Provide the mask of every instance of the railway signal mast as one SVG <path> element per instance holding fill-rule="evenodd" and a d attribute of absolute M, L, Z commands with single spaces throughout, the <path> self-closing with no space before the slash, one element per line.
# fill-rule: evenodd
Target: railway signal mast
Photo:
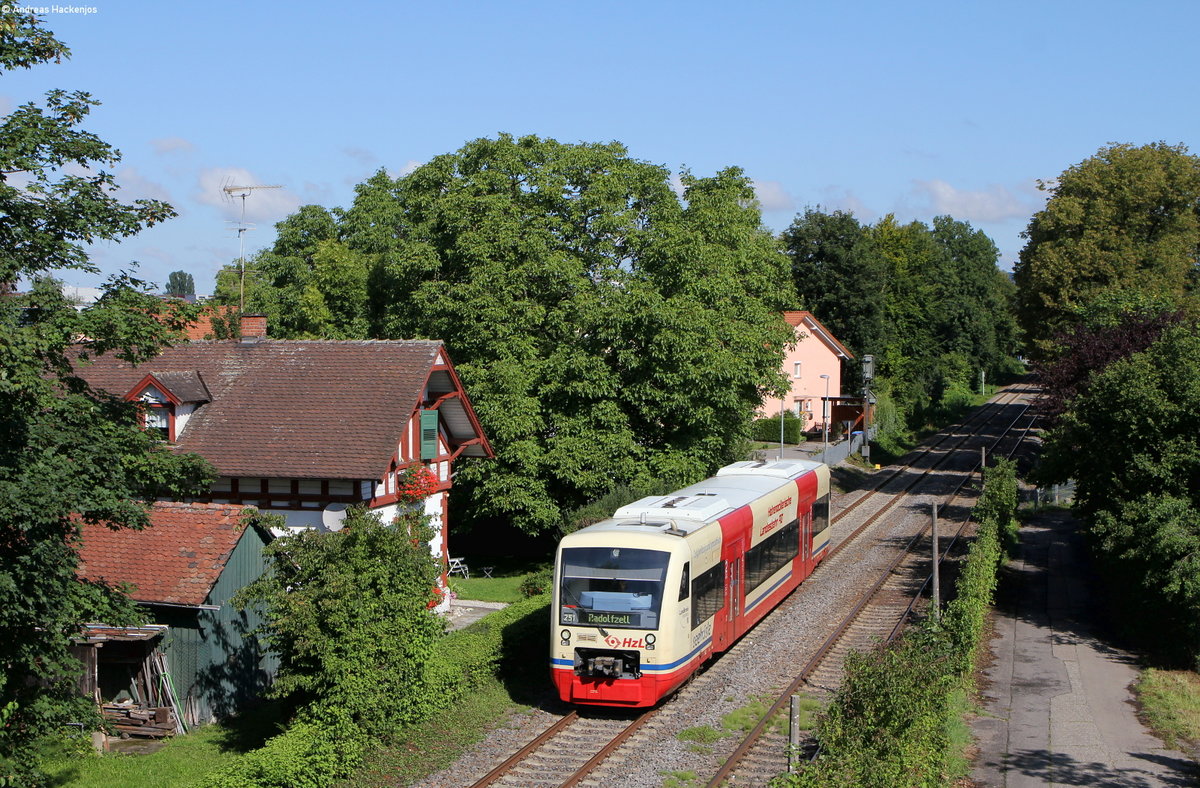
<path fill-rule="evenodd" d="M 241 216 L 236 228 L 239 241 L 239 313 L 244 311 L 245 262 L 244 254 L 244 235 L 248 230 L 255 229 L 253 225 L 247 224 L 245 220 L 246 210 L 246 199 L 254 190 L 283 188 L 281 185 L 228 185 L 222 188 L 229 200 L 237 196 L 241 198 Z"/>
<path fill-rule="evenodd" d="M 870 465 L 870 446 L 872 417 L 875 398 L 870 388 L 875 376 L 875 359 L 873 355 L 864 355 L 862 361 L 863 397 L 864 417 L 862 455 L 863 460 Z"/>

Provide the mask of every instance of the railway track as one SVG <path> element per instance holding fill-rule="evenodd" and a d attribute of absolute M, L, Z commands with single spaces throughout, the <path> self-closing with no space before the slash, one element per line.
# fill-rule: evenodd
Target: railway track
<path fill-rule="evenodd" d="M 779 695 L 775 702 L 709 781 L 708 788 L 723 786 L 763 786 L 788 768 L 790 740 L 774 724 L 792 696 L 801 690 L 826 695 L 840 686 L 843 662 L 850 652 L 869 649 L 880 641 L 889 641 L 898 636 L 932 578 L 929 540 L 931 524 L 926 524 L 914 535 L 794 679 Z M 1033 426 L 1033 418 L 1023 409 L 988 447 L 993 456 L 998 453 L 1011 458 Z M 939 509 L 952 509 L 959 498 L 975 499 L 975 491 L 962 493 L 976 467 L 956 484 L 950 492 L 935 502 Z M 964 507 L 952 536 L 941 545 L 939 563 L 948 556 L 971 523 L 969 515 L 970 507 Z M 1007 451 L 1000 447 L 1007 442 Z"/>
<path fill-rule="evenodd" d="M 612 776 L 624 750 L 643 747 L 663 730 L 678 730 L 687 725 L 686 715 L 672 713 L 677 701 L 721 694 L 722 688 L 719 682 L 708 682 L 703 671 L 670 700 L 644 713 L 571 712 L 472 784 L 472 788 L 487 786 L 561 786 L 614 784 Z M 908 464 L 888 474 L 871 489 L 847 505 L 833 519 L 834 524 L 864 516 L 867 521 L 839 539 L 838 545 L 821 566 L 828 565 L 847 546 L 858 541 L 921 482 L 943 468 L 958 449 L 968 443 L 978 431 L 969 427 L 983 424 L 1017 400 L 1020 392 L 1006 393 L 918 453 L 907 456 Z M 786 739 L 768 725 L 773 714 L 767 714 L 755 739 L 737 759 L 740 764 L 761 763 L 751 771 L 774 775 L 786 769 Z M 890 612 L 866 612 L 866 617 L 876 623 L 864 631 L 876 631 L 901 615 L 919 585 L 908 579 L 883 595 L 892 598 Z M 721 656 L 722 661 L 739 661 L 754 647 L 754 630 Z M 786 614 L 787 602 L 773 616 Z M 834 657 L 825 659 L 833 665 Z"/>
<path fill-rule="evenodd" d="M 530 788 L 534 786 L 553 786 L 567 788 L 577 785 L 614 750 L 620 746 L 656 714 L 655 709 L 630 717 L 620 715 L 606 716 L 593 714 L 583 717 L 576 711 L 566 715 L 531 742 L 475 783 L 472 788 L 495 786 L 505 788 Z"/>

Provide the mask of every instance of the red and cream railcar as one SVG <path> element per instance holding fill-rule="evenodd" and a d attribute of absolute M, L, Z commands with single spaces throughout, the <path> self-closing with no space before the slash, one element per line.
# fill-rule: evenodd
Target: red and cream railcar
<path fill-rule="evenodd" d="M 829 539 L 829 470 L 814 462 L 781 460 L 734 463 L 721 469 L 716 476 L 666 496 L 649 497 L 618 510 L 612 518 L 565 536 L 557 550 L 551 636 L 551 669 L 561 699 L 575 704 L 638 707 L 651 706 L 681 685 L 709 657 L 728 648 L 808 576 L 827 551 Z"/>

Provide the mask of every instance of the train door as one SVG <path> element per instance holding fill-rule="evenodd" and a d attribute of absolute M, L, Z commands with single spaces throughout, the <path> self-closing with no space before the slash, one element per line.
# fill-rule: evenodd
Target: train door
<path fill-rule="evenodd" d="M 733 543 L 732 547 L 731 560 L 727 563 L 729 575 L 727 584 L 728 612 L 727 624 L 731 638 L 736 638 L 740 633 L 739 625 L 744 607 L 743 585 L 744 565 L 744 541 L 740 539 Z"/>
<path fill-rule="evenodd" d="M 803 512 L 800 517 L 800 552 L 802 560 L 802 577 L 807 577 L 812 571 L 812 521 L 811 512 Z"/>

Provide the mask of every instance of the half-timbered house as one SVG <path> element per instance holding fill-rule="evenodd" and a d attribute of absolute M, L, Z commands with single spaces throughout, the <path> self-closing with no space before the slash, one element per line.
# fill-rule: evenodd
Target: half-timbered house
<path fill-rule="evenodd" d="M 78 373 L 96 388 L 143 403 L 147 426 L 179 450 L 198 453 L 214 465 L 220 475 L 205 500 L 216 503 L 247 505 L 284 516 L 286 527 L 337 530 L 348 506 L 361 505 L 388 521 L 410 503 L 399 485 L 412 468 L 425 468 L 436 480 L 436 486 L 420 505 L 441 528 L 430 549 L 446 558 L 449 519 L 448 494 L 453 480 L 452 465 L 462 457 L 491 457 L 491 449 L 443 344 L 437 341 L 299 341 L 266 339 L 265 318 L 244 314 L 240 340 L 190 342 L 166 349 L 151 361 L 134 366 L 107 355 L 81 367 Z"/>
<path fill-rule="evenodd" d="M 430 548 L 446 565 L 449 524 L 448 494 L 454 480 L 453 465 L 465 457 L 492 457 L 492 451 L 443 344 L 437 341 L 296 341 L 267 339 L 264 317 L 242 315 L 240 340 L 187 342 L 164 350 L 154 359 L 134 366 L 108 355 L 80 365 L 77 373 L 94 387 L 142 404 L 145 424 L 176 450 L 198 453 L 214 465 L 219 475 L 209 491 L 190 503 L 240 510 L 246 506 L 283 516 L 284 532 L 296 529 L 340 530 L 347 508 L 360 505 L 389 522 L 404 509 L 427 513 L 437 528 Z M 198 597 L 177 603 L 140 597 L 133 596 L 151 607 L 159 623 L 194 628 L 189 617 L 162 613 L 180 606 L 208 612 L 195 620 L 219 622 L 224 601 Z M 144 561 L 109 564 L 105 580 L 138 584 L 132 566 L 163 574 L 156 582 L 169 585 L 181 571 L 180 566 L 147 554 Z M 246 548 L 246 539 L 227 545 L 224 561 L 238 555 L 238 580 L 248 582 L 261 573 L 261 545 Z M 197 511 L 195 529 L 173 525 L 182 551 L 213 528 L 210 515 Z M 191 676 L 209 655 L 207 651 L 188 657 L 174 654 L 172 669 Z M 233 678 L 199 710 L 222 714 L 222 697 L 240 689 Z M 213 575 L 206 590 L 223 595 L 226 590 Z M 121 534 L 133 546 L 146 533 Z M 84 560 L 90 574 L 97 564 Z M 414 470 L 423 484 L 412 484 Z M 153 520 L 163 519 L 156 505 Z M 449 607 L 446 594 L 438 608 Z M 90 550 L 85 531 L 83 551 Z"/>

